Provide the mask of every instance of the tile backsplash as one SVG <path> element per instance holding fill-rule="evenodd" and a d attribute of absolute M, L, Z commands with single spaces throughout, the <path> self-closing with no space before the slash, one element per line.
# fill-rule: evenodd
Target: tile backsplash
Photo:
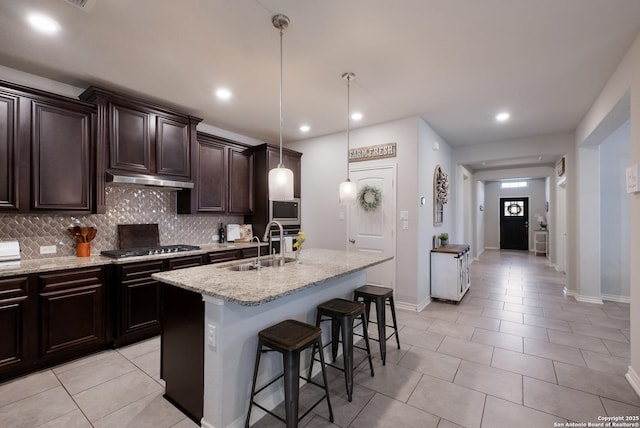
<path fill-rule="evenodd" d="M 76 225 L 97 227 L 98 231 L 96 238 L 92 242 L 91 255 L 98 255 L 100 251 L 117 248 L 117 224 L 132 224 L 155 223 L 159 225 L 161 245 L 180 244 L 190 244 L 195 245 L 215 242 L 211 238 L 217 234 L 219 223 L 243 223 L 243 217 L 211 214 L 203 215 L 176 215 L 177 195 L 175 191 L 147 188 L 106 187 L 106 200 L 107 210 L 106 214 L 96 214 L 77 216 L 59 214 L 0 214 L 0 240 L 18 240 L 22 251 L 21 258 L 26 260 L 55 257 L 72 256 L 76 254 L 75 242 L 67 230 L 68 227 Z M 40 255 L 40 246 L 51 246 L 56 245 L 56 254 Z"/>

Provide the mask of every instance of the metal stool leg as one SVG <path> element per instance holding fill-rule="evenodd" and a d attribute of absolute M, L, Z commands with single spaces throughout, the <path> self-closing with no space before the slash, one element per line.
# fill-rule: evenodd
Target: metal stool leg
<path fill-rule="evenodd" d="M 339 342 L 339 337 L 340 327 L 341 321 L 332 317 L 331 322 L 331 336 L 332 344 L 331 348 L 332 352 L 332 361 L 335 363 L 337 357 Z"/>
<path fill-rule="evenodd" d="M 370 367 L 370 371 L 372 378 L 374 375 L 374 371 L 372 362 L 370 346 L 367 328 L 369 327 L 365 324 L 365 318 L 364 314 L 360 316 L 363 323 L 363 334 L 365 342 L 367 353 L 368 360 Z"/>
<path fill-rule="evenodd" d="M 300 355 L 300 351 L 291 351 L 283 354 L 284 376 L 285 413 L 286 425 L 287 428 L 297 428 L 298 424 L 299 390 L 299 377 Z"/>
<path fill-rule="evenodd" d="M 334 418 L 331 404 L 329 394 L 328 379 L 327 381 L 326 369 L 323 352 L 322 351 L 322 342 L 320 337 L 317 342 L 313 347 L 315 349 L 316 345 L 320 350 L 320 357 L 322 372 L 323 379 L 325 388 L 325 392 L 327 400 L 327 403 L 329 411 L 329 418 L 330 422 L 334 422 Z M 311 377 L 309 375 L 309 380 Z"/>
<path fill-rule="evenodd" d="M 245 428 L 249 427 L 251 412 L 253 404 L 258 373 L 261 354 L 262 348 L 262 343 L 263 342 L 259 341 L 256 354 L 256 359 L 254 369 L 254 373 L 253 377 L 251 393 L 250 398 L 250 403 L 249 407 L 246 421 Z"/>
<path fill-rule="evenodd" d="M 385 300 L 381 298 L 376 298 L 375 301 L 377 316 L 377 322 L 379 342 L 379 347 L 383 366 L 386 365 L 386 315 Z"/>
<path fill-rule="evenodd" d="M 389 298 L 394 328 L 396 339 L 398 349 L 400 349 L 400 345 L 398 332 L 396 316 L 394 301 L 393 295 L 389 297 Z"/>
<path fill-rule="evenodd" d="M 348 400 L 350 402 L 352 401 L 353 381 L 353 319 L 347 317 L 341 319 L 342 335 L 342 346 L 344 362 L 344 369 Z"/>

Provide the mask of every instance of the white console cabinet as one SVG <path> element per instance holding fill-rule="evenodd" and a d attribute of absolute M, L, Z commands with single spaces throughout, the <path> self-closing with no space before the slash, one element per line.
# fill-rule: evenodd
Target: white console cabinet
<path fill-rule="evenodd" d="M 469 264 L 469 245 L 449 244 L 431 250 L 431 297 L 436 298 L 449 300 L 457 302 L 461 300 L 470 287 Z"/>
<path fill-rule="evenodd" d="M 548 255 L 548 231 L 544 230 L 535 230 L 534 233 L 534 253 L 537 257 L 537 255 Z"/>

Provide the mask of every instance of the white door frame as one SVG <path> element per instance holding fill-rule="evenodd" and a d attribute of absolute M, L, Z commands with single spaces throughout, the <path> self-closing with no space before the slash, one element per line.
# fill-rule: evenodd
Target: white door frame
<path fill-rule="evenodd" d="M 349 173 L 353 172 L 372 171 L 384 169 L 392 169 L 393 185 L 392 184 L 393 193 L 391 211 L 392 238 L 391 243 L 392 246 L 391 251 L 394 258 L 390 261 L 393 265 L 394 291 L 397 286 L 396 257 L 396 247 L 397 231 L 396 216 L 397 194 L 396 188 L 397 180 L 397 163 L 387 164 L 365 166 L 359 166 L 355 167 L 349 166 Z M 347 232 L 346 247 L 348 252 L 350 248 L 349 243 L 349 238 L 351 235 L 351 210 L 347 210 Z"/>

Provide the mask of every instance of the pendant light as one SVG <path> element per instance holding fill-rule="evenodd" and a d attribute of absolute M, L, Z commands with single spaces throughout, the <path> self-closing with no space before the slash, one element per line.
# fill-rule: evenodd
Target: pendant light
<path fill-rule="evenodd" d="M 350 135 L 350 82 L 355 79 L 355 74 L 351 72 L 346 72 L 341 77 L 347 81 L 347 158 L 347 177 L 344 182 L 340 183 L 339 190 L 339 200 L 341 204 L 351 204 L 355 203 L 356 199 L 357 188 L 356 183 L 352 182 L 349 177 L 349 153 L 350 145 L 349 141 Z"/>
<path fill-rule="evenodd" d="M 272 23 L 275 28 L 279 29 L 280 33 L 280 99 L 279 103 L 280 119 L 279 136 L 280 158 L 278 167 L 270 170 L 268 174 L 269 200 L 282 201 L 293 200 L 294 196 L 293 187 L 293 183 L 294 179 L 292 170 L 285 168 L 283 163 L 282 150 L 282 125 L 283 121 L 282 114 L 282 86 L 283 81 L 282 52 L 282 46 L 283 30 L 287 28 L 290 21 L 288 17 L 282 14 L 277 14 L 272 17 Z"/>

